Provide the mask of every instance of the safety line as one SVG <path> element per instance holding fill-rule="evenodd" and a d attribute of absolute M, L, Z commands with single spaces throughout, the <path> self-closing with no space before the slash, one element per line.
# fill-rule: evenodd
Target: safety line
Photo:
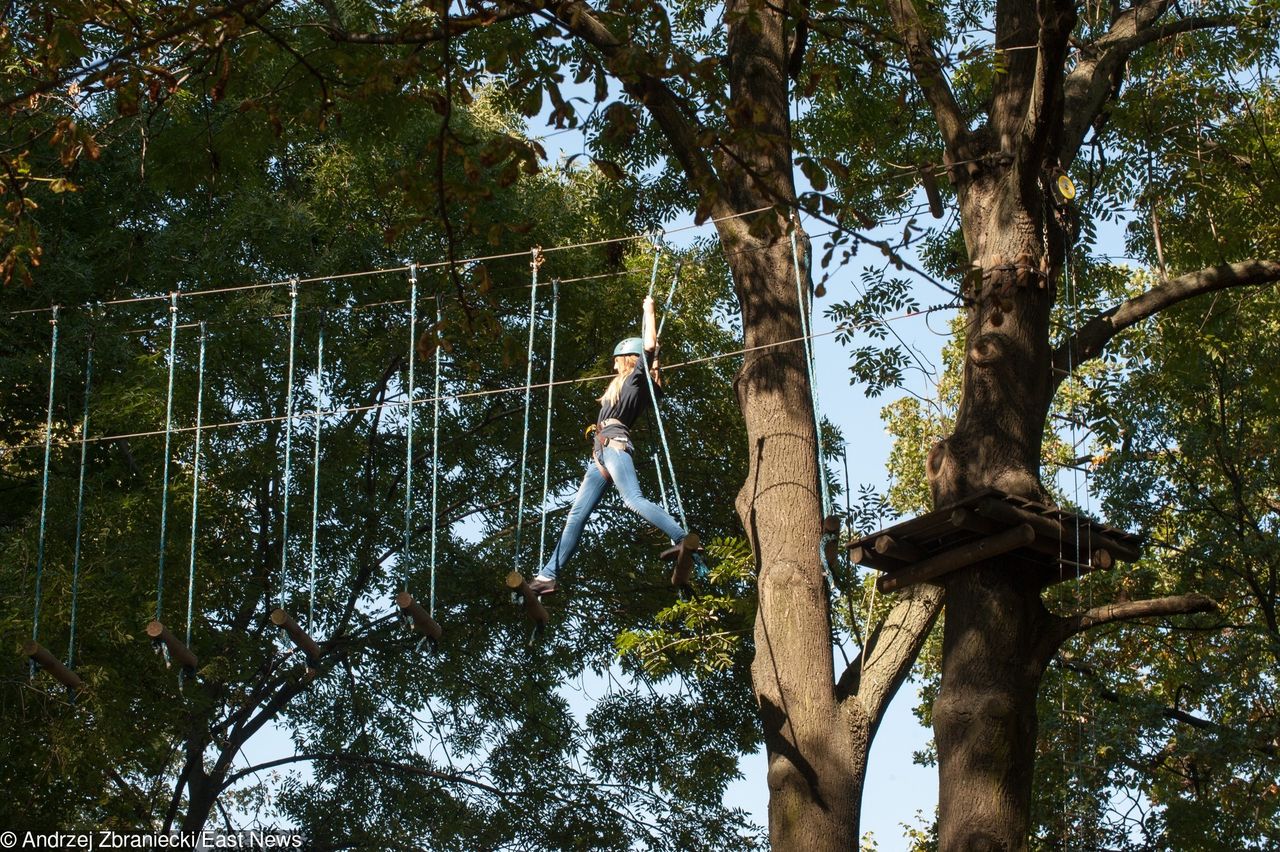
<path fill-rule="evenodd" d="M 803 277 L 799 260 L 796 230 L 792 229 L 790 236 L 790 243 L 796 286 L 801 332 L 805 339 L 804 343 L 805 359 L 815 426 L 816 445 L 823 519 L 831 514 L 831 504 L 827 479 L 826 462 L 822 439 L 822 426 L 813 348 L 809 337 L 810 333 L 809 313 L 811 309 L 811 300 L 803 284 Z"/>
<path fill-rule="evenodd" d="M 476 263 L 520 257 L 529 254 L 529 250 L 517 251 L 417 264 L 413 264 L 304 278 L 293 277 L 288 279 L 209 289 L 184 291 L 186 297 L 221 294 L 284 286 L 348 280 L 355 278 L 407 272 L 414 266 L 420 270 L 463 266 Z M 625 236 L 586 241 L 537 249 L 544 254 L 651 238 L 649 232 Z M 752 210 L 711 219 L 705 222 L 657 232 L 664 236 L 752 215 L 774 209 L 775 204 Z M 85 304 L 69 308 L 84 310 L 161 300 L 165 296 L 140 296 Z M 51 309 L 42 307 L 8 312 L 10 316 L 44 312 Z"/>

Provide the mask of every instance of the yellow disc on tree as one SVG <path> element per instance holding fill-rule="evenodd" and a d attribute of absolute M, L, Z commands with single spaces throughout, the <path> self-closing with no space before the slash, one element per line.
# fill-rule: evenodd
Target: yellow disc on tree
<path fill-rule="evenodd" d="M 1069 201 L 1074 199 L 1076 195 L 1076 187 L 1066 174 L 1062 174 L 1058 176 L 1056 184 L 1058 192 L 1064 199 Z"/>

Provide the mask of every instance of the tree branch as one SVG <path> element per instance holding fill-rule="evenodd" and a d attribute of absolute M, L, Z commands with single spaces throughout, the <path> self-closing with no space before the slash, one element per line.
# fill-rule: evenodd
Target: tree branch
<path fill-rule="evenodd" d="M 682 113 L 679 100 L 662 80 L 642 70 L 660 67 L 659 63 L 637 46 L 622 42 L 596 17 L 594 9 L 582 0 L 562 0 L 548 4 L 546 13 L 569 34 L 600 51 L 610 72 L 622 83 L 625 91 L 644 105 L 663 132 L 675 157 L 689 177 L 691 185 L 703 196 L 710 192 L 720 199 L 726 196 L 718 191 L 719 179 L 713 166 L 703 152 L 697 125 Z M 709 211 L 712 217 L 726 216 L 736 212 L 725 201 L 717 200 Z M 533 3 L 521 3 L 527 7 L 534 7 Z"/>
<path fill-rule="evenodd" d="M 880 624 L 870 633 L 864 650 L 848 665 L 836 684 L 837 699 L 841 701 L 853 696 L 862 704 L 870 721 L 872 738 L 889 703 L 907 677 L 942 607 L 943 591 L 940 586 L 925 583 L 915 585 L 900 595 L 899 601 Z"/>
<path fill-rule="evenodd" d="M 1052 643 L 1050 654 L 1064 641 L 1074 635 L 1096 627 L 1122 621 L 1182 614 L 1216 612 L 1218 607 L 1215 601 L 1205 595 L 1194 593 L 1182 595 L 1135 601 L 1118 602 L 1092 608 L 1076 615 L 1058 618 L 1046 641 Z"/>
<path fill-rule="evenodd" d="M 336 42 L 363 45 L 408 45 L 433 43 L 472 30 L 529 16 L 533 10 L 512 6 L 504 9 L 480 11 L 469 15 L 446 18 L 442 26 L 426 29 L 408 29 L 401 31 L 352 32 L 345 29 L 333 15 L 330 9 L 331 22 L 323 26 L 330 39 Z"/>
<path fill-rule="evenodd" d="M 1081 48 L 1077 64 L 1067 76 L 1064 85 L 1064 118 L 1059 160 L 1065 167 L 1073 161 L 1087 133 L 1105 104 L 1118 91 L 1118 76 L 1130 55 L 1143 46 L 1180 34 L 1198 30 L 1232 26 L 1239 23 L 1239 17 L 1229 15 L 1191 16 L 1159 26 L 1153 24 L 1167 9 L 1168 0 L 1146 0 L 1118 16 L 1107 33 Z"/>
<path fill-rule="evenodd" d="M 889 0 L 889 10 L 893 20 L 901 34 L 901 38 L 911 70 L 933 111 L 947 151 L 952 160 L 966 159 L 967 154 L 962 152 L 969 137 L 966 121 L 960 110 L 924 24 L 912 0 Z"/>
<path fill-rule="evenodd" d="M 159 31 L 148 37 L 87 65 L 54 76 L 37 84 L 33 88 L 0 101 L 0 111 L 38 96 L 56 90 L 74 80 L 107 72 L 121 60 L 148 50 L 199 28 L 206 23 L 238 15 L 244 10 L 253 6 L 259 0 L 237 0 L 225 6 L 214 6 L 207 12 Z M 251 14 L 260 17 L 279 4 L 280 0 L 269 0 Z"/>
<path fill-rule="evenodd" d="M 1091 318 L 1080 328 L 1072 332 L 1054 351 L 1052 361 L 1055 387 L 1083 363 L 1098 356 L 1116 334 L 1176 304 L 1200 295 L 1234 287 L 1254 286 L 1280 281 L 1280 262 L 1264 260 L 1247 260 L 1236 263 L 1207 268 L 1164 281 L 1141 294 L 1118 304 Z"/>
<path fill-rule="evenodd" d="M 262 770 L 300 762 L 326 761 L 356 764 L 402 772 L 413 775 L 469 785 L 504 798 L 512 794 L 497 787 L 458 773 L 443 772 L 381 758 L 341 753 L 304 753 L 259 764 L 246 768 L 230 775 L 221 783 L 220 788 L 225 790 L 245 776 Z"/>
<path fill-rule="evenodd" d="M 1062 126 L 1059 120 L 1062 103 L 1062 72 L 1066 59 L 1068 42 L 1076 20 L 1075 3 L 1071 0 L 1042 0 L 1037 6 L 1039 18 L 1035 68 L 1033 73 L 1031 90 L 1023 122 L 1018 154 L 1019 164 L 1038 174 L 1046 150 L 1054 133 Z"/>

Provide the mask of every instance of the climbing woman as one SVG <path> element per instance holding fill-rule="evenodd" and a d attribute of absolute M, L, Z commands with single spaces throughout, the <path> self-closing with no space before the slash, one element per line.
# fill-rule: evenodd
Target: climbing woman
<path fill-rule="evenodd" d="M 679 564 L 689 558 L 700 564 L 698 535 L 688 533 L 662 508 L 642 496 L 631 454 L 632 446 L 629 431 L 639 416 L 650 407 L 650 397 L 644 370 L 645 360 L 650 364 L 654 395 L 660 398 L 662 394 L 661 377 L 657 361 L 657 341 L 653 299 L 647 296 L 644 302 L 643 337 L 628 338 L 618 343 L 613 352 L 614 377 L 600 399 L 601 406 L 597 421 L 592 430 L 592 453 L 559 542 L 546 563 L 529 586 L 538 596 L 558 592 L 557 573 L 575 551 L 587 520 L 601 498 L 610 480 L 615 484 L 626 506 L 665 533 L 675 546 L 663 556 L 673 556 Z"/>

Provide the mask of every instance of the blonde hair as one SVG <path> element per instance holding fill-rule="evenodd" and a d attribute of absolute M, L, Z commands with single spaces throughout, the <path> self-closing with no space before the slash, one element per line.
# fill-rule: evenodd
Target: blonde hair
<path fill-rule="evenodd" d="M 611 406 L 617 403 L 623 384 L 626 379 L 639 363 L 639 356 L 632 354 L 614 356 L 615 363 L 621 358 L 621 364 L 617 369 L 617 373 L 612 380 L 599 400 L 602 405 Z"/>

